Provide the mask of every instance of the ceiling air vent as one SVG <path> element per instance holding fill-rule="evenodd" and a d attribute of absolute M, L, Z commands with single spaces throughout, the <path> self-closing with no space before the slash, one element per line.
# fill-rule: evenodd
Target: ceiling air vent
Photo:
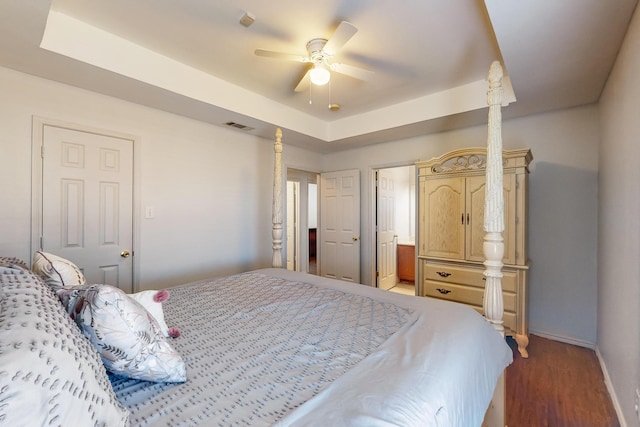
<path fill-rule="evenodd" d="M 241 130 L 248 131 L 254 130 L 254 128 L 238 123 L 234 122 L 226 122 L 225 124 L 228 126 L 236 128 Z"/>

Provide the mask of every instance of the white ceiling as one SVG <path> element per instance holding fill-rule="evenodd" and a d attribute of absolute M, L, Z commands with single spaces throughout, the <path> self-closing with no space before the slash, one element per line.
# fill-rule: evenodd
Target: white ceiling
<path fill-rule="evenodd" d="M 246 132 L 272 139 L 277 125 L 285 131 L 285 143 L 325 152 L 486 122 L 486 74 L 493 59 L 501 60 L 507 73 L 504 117 L 513 117 L 596 102 L 600 96 L 638 0 L 438 0 L 270 0 L 52 0 L 4 0 L 0 2 L 0 65 L 219 125 L 232 121 L 255 128 Z M 375 71 L 373 78 L 366 82 L 332 72 L 331 84 L 300 93 L 293 90 L 305 71 L 305 64 L 255 56 L 255 48 L 306 55 L 305 43 L 314 38 L 329 38 L 342 19 L 354 24 L 359 30 L 336 56 L 336 61 Z M 256 17 L 252 26 L 244 27 L 238 21 L 246 11 Z M 341 105 L 339 112 L 327 109 L 330 102 Z"/>

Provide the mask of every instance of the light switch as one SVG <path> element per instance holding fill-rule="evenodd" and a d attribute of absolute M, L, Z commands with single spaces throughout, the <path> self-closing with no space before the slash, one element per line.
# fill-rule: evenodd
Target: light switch
<path fill-rule="evenodd" d="M 155 213 L 154 212 L 154 207 L 152 206 L 147 206 L 145 209 L 145 217 L 146 219 L 150 219 L 154 218 Z"/>

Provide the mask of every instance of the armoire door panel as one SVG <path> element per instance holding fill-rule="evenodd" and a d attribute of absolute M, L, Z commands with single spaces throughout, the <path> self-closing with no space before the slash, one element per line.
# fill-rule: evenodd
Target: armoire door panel
<path fill-rule="evenodd" d="M 464 215 L 465 211 L 464 207 L 465 201 L 464 178 L 451 178 L 447 179 L 425 181 L 420 185 L 424 185 L 424 194 L 421 199 L 425 202 L 423 208 L 427 218 L 426 225 L 423 229 L 423 235 L 421 239 L 423 251 L 422 255 L 459 259 L 463 259 L 465 254 Z"/>
<path fill-rule="evenodd" d="M 467 222 L 466 239 L 466 259 L 470 261 L 476 261 L 480 262 L 484 261 L 484 256 L 483 247 L 485 234 L 484 227 L 485 178 L 482 176 L 467 177 L 467 199 L 466 208 L 469 215 L 469 221 Z M 502 234 L 504 242 L 504 250 L 503 264 L 515 264 L 515 233 L 514 233 L 516 221 L 515 210 L 511 207 L 515 205 L 515 175 L 510 174 L 503 177 L 504 192 L 503 193 L 505 210 L 504 211 L 504 230 Z"/>
<path fill-rule="evenodd" d="M 475 176 L 466 178 L 466 215 L 468 218 L 466 221 L 466 259 L 469 260 L 482 262 L 484 258 L 483 246 L 485 233 L 484 228 L 485 179 L 484 176 Z"/>

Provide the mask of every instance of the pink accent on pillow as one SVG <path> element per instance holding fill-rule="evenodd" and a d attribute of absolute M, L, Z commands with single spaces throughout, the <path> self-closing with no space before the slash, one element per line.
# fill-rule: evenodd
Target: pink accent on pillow
<path fill-rule="evenodd" d="M 172 327 L 168 329 L 168 333 L 170 337 L 174 338 L 178 338 L 180 335 L 180 331 L 178 328 Z"/>
<path fill-rule="evenodd" d="M 162 291 L 158 291 L 153 297 L 153 300 L 156 302 L 160 303 L 165 301 L 169 298 L 170 294 L 169 291 L 164 290 L 160 290 Z"/>

